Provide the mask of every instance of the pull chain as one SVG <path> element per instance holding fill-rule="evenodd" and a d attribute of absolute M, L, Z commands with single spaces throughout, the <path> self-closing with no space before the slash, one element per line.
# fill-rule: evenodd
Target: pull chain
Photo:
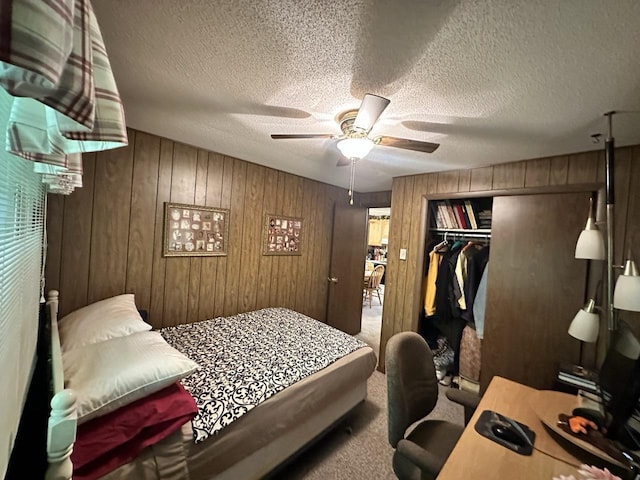
<path fill-rule="evenodd" d="M 353 205 L 354 184 L 355 178 L 355 167 L 357 159 L 356 158 L 352 158 L 351 160 L 351 164 L 350 179 L 348 195 L 349 195 L 349 205 Z"/>

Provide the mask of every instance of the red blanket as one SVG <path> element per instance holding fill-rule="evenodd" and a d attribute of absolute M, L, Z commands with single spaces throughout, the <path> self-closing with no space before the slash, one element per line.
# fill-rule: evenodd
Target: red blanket
<path fill-rule="evenodd" d="M 77 432 L 77 437 L 71 457 L 74 467 L 74 480 L 92 480 L 100 477 L 135 458 L 144 448 L 162 440 L 196 415 L 197 407 L 193 398 L 178 382 L 169 387 L 136 401 L 113 412 L 80 425 Z"/>

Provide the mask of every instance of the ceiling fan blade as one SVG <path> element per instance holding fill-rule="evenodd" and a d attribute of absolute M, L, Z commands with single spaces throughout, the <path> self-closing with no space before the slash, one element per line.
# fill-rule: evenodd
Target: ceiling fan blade
<path fill-rule="evenodd" d="M 434 152 L 440 145 L 440 144 L 407 139 L 387 136 L 381 136 L 376 139 L 376 143 L 379 145 L 399 148 L 417 151 L 419 152 L 430 153 Z"/>
<path fill-rule="evenodd" d="M 333 134 L 271 134 L 271 139 L 299 139 L 320 138 L 333 138 L 337 137 Z"/>
<path fill-rule="evenodd" d="M 353 124 L 354 128 L 369 132 L 376 122 L 382 113 L 390 103 L 390 100 L 383 97 L 371 94 L 366 94 L 364 97 Z"/>

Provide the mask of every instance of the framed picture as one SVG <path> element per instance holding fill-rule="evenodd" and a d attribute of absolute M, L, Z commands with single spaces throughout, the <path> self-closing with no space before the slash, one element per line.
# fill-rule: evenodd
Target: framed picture
<path fill-rule="evenodd" d="M 263 243 L 263 255 L 301 255 L 302 238 L 303 228 L 303 218 L 288 217 L 277 215 L 267 214 L 265 224 L 265 233 Z"/>
<path fill-rule="evenodd" d="M 227 255 L 229 210 L 202 206 L 165 202 L 164 241 L 163 256 L 220 256 Z"/>

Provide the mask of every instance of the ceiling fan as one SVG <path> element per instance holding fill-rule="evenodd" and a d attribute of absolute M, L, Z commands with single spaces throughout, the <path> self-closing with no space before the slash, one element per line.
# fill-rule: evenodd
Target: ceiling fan
<path fill-rule="evenodd" d="M 336 120 L 342 131 L 342 135 L 328 134 L 271 134 L 271 139 L 302 139 L 327 138 L 340 140 L 337 145 L 345 157 L 339 159 L 337 165 L 342 166 L 351 165 L 356 161 L 366 156 L 374 145 L 386 146 L 405 149 L 427 153 L 432 153 L 438 148 L 440 144 L 388 136 L 380 136 L 370 137 L 369 135 L 373 127 L 390 102 L 390 100 L 374 94 L 365 94 L 359 109 L 346 111 L 337 116 Z"/>
<path fill-rule="evenodd" d="M 328 134 L 271 134 L 271 139 L 303 139 L 326 138 L 339 140 L 337 147 L 345 157 L 338 160 L 337 166 L 351 165 L 349 189 L 349 203 L 353 205 L 353 191 L 355 176 L 355 168 L 356 162 L 366 156 L 375 145 L 394 147 L 428 153 L 432 153 L 438 148 L 440 144 L 388 136 L 380 136 L 370 137 L 369 135 L 373 127 L 390 102 L 390 100 L 374 94 L 365 94 L 359 109 L 346 111 L 337 116 L 336 120 L 342 131 L 342 135 Z"/>

